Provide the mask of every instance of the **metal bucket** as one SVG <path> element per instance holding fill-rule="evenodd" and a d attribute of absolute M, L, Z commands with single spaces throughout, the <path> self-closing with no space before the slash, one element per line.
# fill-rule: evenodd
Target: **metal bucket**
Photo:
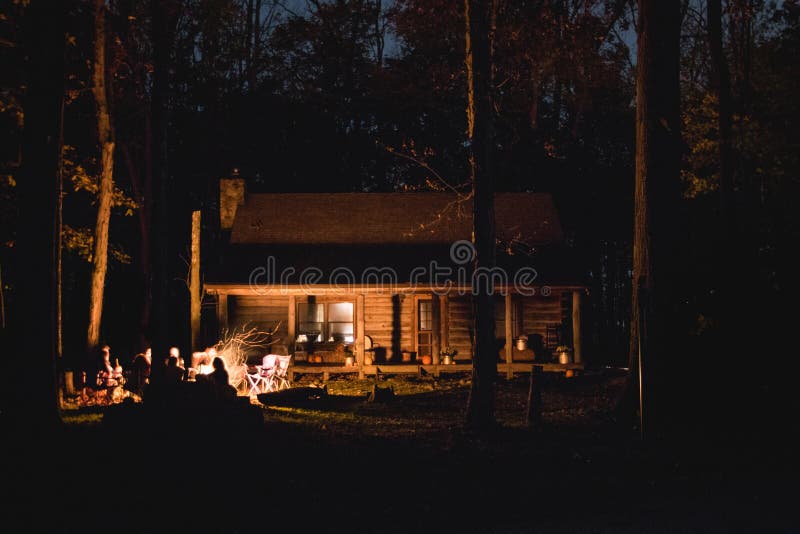
<path fill-rule="evenodd" d="M 523 351 L 527 349 L 527 340 L 522 338 L 518 338 L 516 342 L 516 346 L 517 350 L 522 351 Z"/>
<path fill-rule="evenodd" d="M 568 351 L 563 351 L 558 353 L 558 359 L 560 364 L 567 364 L 571 363 L 572 360 L 571 355 Z"/>

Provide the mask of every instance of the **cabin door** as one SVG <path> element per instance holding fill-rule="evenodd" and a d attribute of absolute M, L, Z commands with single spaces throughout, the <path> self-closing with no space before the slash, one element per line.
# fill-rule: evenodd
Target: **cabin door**
<path fill-rule="evenodd" d="M 423 355 L 432 355 L 432 300 L 417 300 L 417 346 L 416 348 L 418 361 Z"/>

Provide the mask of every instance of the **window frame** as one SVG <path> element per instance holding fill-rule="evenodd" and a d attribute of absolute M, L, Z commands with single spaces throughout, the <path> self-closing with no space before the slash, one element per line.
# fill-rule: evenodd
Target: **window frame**
<path fill-rule="evenodd" d="M 327 297 L 318 297 L 314 299 L 314 304 L 322 307 L 322 312 L 321 331 L 322 341 L 312 340 L 308 340 L 308 342 L 320 343 L 336 343 L 336 341 L 328 341 L 332 335 L 331 330 L 331 324 L 352 325 L 352 341 L 341 341 L 346 346 L 351 346 L 355 344 L 356 321 L 356 298 Z M 352 315 L 350 321 L 330 321 L 330 305 L 346 303 L 351 304 L 352 308 Z M 295 324 L 296 332 L 294 341 L 297 343 L 304 343 L 296 338 L 303 334 L 300 327 L 301 323 L 309 323 L 303 320 L 300 308 L 309 304 L 309 298 L 297 299 L 295 305 Z"/>

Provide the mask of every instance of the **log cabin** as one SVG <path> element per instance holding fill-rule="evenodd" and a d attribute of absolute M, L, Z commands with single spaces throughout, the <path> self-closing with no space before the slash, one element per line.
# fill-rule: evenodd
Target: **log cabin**
<path fill-rule="evenodd" d="M 471 243 L 472 200 L 443 192 L 384 193 L 248 194 L 243 178 L 220 179 L 219 223 L 224 247 L 213 261 L 206 261 L 204 300 L 213 306 L 212 320 L 217 334 L 246 325 L 270 332 L 277 326 L 277 343 L 270 347 L 257 347 L 254 355 L 283 351 L 293 355 L 291 373 L 321 373 L 326 380 L 331 373 L 404 373 L 469 371 L 474 353 L 471 287 L 491 279 L 494 287 L 498 372 L 529 372 L 534 361 L 550 370 L 581 369 L 583 365 L 581 334 L 581 301 L 587 290 L 577 274 L 580 270 L 563 244 L 563 234 L 552 196 L 544 193 L 495 193 L 494 206 L 496 226 L 496 268 L 489 272 L 474 273 Z M 568 362 L 559 363 L 553 349 L 564 344 L 573 348 Z M 445 364 L 447 352 L 455 352 L 455 363 Z"/>

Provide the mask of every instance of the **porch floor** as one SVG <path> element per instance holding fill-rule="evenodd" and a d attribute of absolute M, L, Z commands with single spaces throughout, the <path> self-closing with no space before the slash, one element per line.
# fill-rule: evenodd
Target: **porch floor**
<path fill-rule="evenodd" d="M 379 374 L 430 374 L 437 376 L 443 373 L 470 372 L 472 368 L 472 363 L 459 363 L 447 365 L 426 365 L 409 363 L 344 366 L 344 364 L 311 364 L 304 362 L 292 364 L 289 370 L 289 378 L 293 381 L 296 374 L 323 374 L 323 381 L 328 381 L 330 374 L 356 374 L 360 377 Z M 533 365 L 540 366 L 544 372 L 566 372 L 567 370 L 580 371 L 584 370 L 584 363 L 571 363 L 567 364 L 549 363 L 520 362 L 516 363 L 497 363 L 497 373 L 511 376 L 515 373 L 530 373 Z"/>

